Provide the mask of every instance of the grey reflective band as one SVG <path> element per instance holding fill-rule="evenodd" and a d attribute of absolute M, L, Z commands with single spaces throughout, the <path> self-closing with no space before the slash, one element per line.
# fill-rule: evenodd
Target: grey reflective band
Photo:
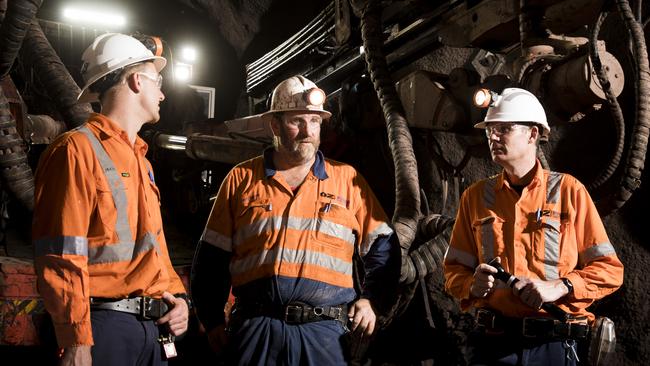
<path fill-rule="evenodd" d="M 33 243 L 36 257 L 47 255 L 73 255 L 88 256 L 88 241 L 86 237 L 70 236 L 62 236 L 54 238 L 35 240 Z"/>
<path fill-rule="evenodd" d="M 547 184 L 547 192 L 546 199 L 547 203 L 552 204 L 557 203 L 559 198 L 560 192 L 561 182 L 563 174 L 555 172 L 549 172 Z"/>
<path fill-rule="evenodd" d="M 285 263 L 305 264 L 318 266 L 330 270 L 346 275 L 352 275 L 352 264 L 335 257 L 330 256 L 320 252 L 305 250 L 299 250 L 276 247 L 270 250 L 265 250 L 242 259 L 233 261 L 230 266 L 230 270 L 233 276 L 240 276 L 248 273 L 253 272 L 263 265 L 269 265 L 280 262 Z"/>
<path fill-rule="evenodd" d="M 487 180 L 484 186 L 484 195 L 483 193 L 485 207 L 489 209 L 493 209 L 495 204 L 495 189 L 497 177 L 492 177 Z"/>
<path fill-rule="evenodd" d="M 489 221 L 488 221 L 481 224 L 481 237 L 482 241 L 483 261 L 488 262 L 494 258 L 494 230 L 493 225 L 494 219 Z"/>
<path fill-rule="evenodd" d="M 300 231 L 314 231 L 338 238 L 352 245 L 356 243 L 356 236 L 351 228 L 326 220 L 318 218 L 316 219 L 293 217 L 286 218 L 279 216 L 271 216 L 273 217 L 264 218 L 242 227 L 235 233 L 233 245 L 237 245 L 251 237 L 257 237 L 265 232 L 276 231 L 281 229 L 284 225 L 288 229 Z"/>
<path fill-rule="evenodd" d="M 132 234 L 128 219 L 128 212 L 127 207 L 128 203 L 123 183 L 117 171 L 113 162 L 108 155 L 106 151 L 94 134 L 90 131 L 85 124 L 78 130 L 86 135 L 90 142 L 96 156 L 104 172 L 109 184 L 116 209 L 117 216 L 115 225 L 115 229 L 120 243 L 132 242 Z"/>
<path fill-rule="evenodd" d="M 598 258 L 606 256 L 615 254 L 615 250 L 612 244 L 608 242 L 604 242 L 593 246 L 586 249 L 579 254 L 579 262 L 581 265 L 585 265 Z"/>
<path fill-rule="evenodd" d="M 560 221 L 550 217 L 545 217 L 545 220 L 543 228 L 544 259 L 545 276 L 547 280 L 559 279 L 558 267 L 560 254 Z"/>
<path fill-rule="evenodd" d="M 559 278 L 559 271 L 558 267 L 560 255 L 560 219 L 548 216 L 544 218 L 543 234 L 544 256 L 544 268 L 546 280 L 553 280 Z M 560 191 L 563 174 L 555 172 L 549 172 L 546 190 L 546 201 L 547 205 L 552 205 L 558 203 L 560 196 Z"/>
<path fill-rule="evenodd" d="M 393 233 L 393 229 L 386 223 L 382 222 L 373 232 L 369 233 L 361 244 L 359 253 L 362 257 L 366 255 L 369 251 L 372 245 L 378 237 L 383 236 L 389 236 Z"/>
<path fill-rule="evenodd" d="M 450 263 L 458 263 L 470 268 L 475 269 L 478 265 L 478 261 L 477 257 L 467 252 L 461 250 L 457 248 L 449 246 L 445 258 L 445 262 Z"/>
<path fill-rule="evenodd" d="M 109 263 L 133 260 L 139 255 L 148 251 L 154 248 L 160 255 L 160 246 L 157 240 L 156 234 L 147 231 L 138 241 L 134 243 L 132 234 L 128 218 L 128 203 L 124 185 L 113 162 L 100 142 L 87 126 L 83 125 L 78 130 L 88 137 L 96 157 L 100 164 L 109 184 L 116 211 L 116 218 L 115 231 L 118 237 L 118 243 L 110 244 L 104 244 L 100 246 L 88 248 L 88 263 L 92 264 Z"/>
<path fill-rule="evenodd" d="M 217 232 L 206 227 L 201 237 L 201 240 L 211 245 L 221 249 L 228 252 L 232 252 L 232 242 L 231 238 L 225 236 Z"/>
<path fill-rule="evenodd" d="M 155 249 L 160 255 L 160 247 L 154 235 L 154 234 L 147 232 L 135 245 L 132 241 L 126 242 L 120 242 L 116 244 L 107 244 L 96 247 L 90 247 L 88 250 L 88 263 L 90 264 L 111 263 L 123 261 L 129 261 L 134 259 L 141 254 L 153 249 Z"/>

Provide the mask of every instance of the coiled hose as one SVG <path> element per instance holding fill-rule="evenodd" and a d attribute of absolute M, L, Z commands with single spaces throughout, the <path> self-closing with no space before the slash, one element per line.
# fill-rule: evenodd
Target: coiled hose
<path fill-rule="evenodd" d="M 616 3 L 618 11 L 630 33 L 636 55 L 637 81 L 638 85 L 637 92 L 637 119 L 633 128 L 631 142 L 622 179 L 617 191 L 595 203 L 602 215 L 606 215 L 622 207 L 640 185 L 642 172 L 644 165 L 650 128 L 650 71 L 644 34 L 642 27 L 636 20 L 627 0 L 617 0 Z"/>
<path fill-rule="evenodd" d="M 7 7 L 7 11 L 0 27 L 0 79 L 8 74 L 21 47 L 24 37 L 29 29 L 30 25 L 42 3 L 42 0 L 29 0 L 15 1 L 8 1 Z"/>
<path fill-rule="evenodd" d="M 27 160 L 25 144 L 22 138 L 17 132 L 15 120 L 11 112 L 10 107 L 5 95 L 4 90 L 0 86 L 0 169 L 2 172 L 2 177 L 8 191 L 13 194 L 25 208 L 32 212 L 34 203 L 34 187 L 33 174 Z"/>
<path fill-rule="evenodd" d="M 28 163 L 25 143 L 17 130 L 16 122 L 5 94 L 4 88 L 0 87 L 0 167 L 2 179 L 6 189 L 29 211 L 33 211 L 34 197 L 34 184 L 32 171 Z M 42 3 L 42 0 L 15 0 L 7 3 L 7 9 L 0 27 L 0 79 L 7 77 L 17 56 L 29 27 Z"/>
<path fill-rule="evenodd" d="M 415 237 L 418 223 L 420 202 L 417 164 L 412 144 L 412 139 L 400 100 L 397 94 L 394 83 L 389 72 L 387 62 L 382 50 L 383 42 L 383 36 L 381 24 L 381 9 L 378 1 L 369 1 L 367 6 L 362 10 L 361 30 L 368 70 L 383 110 L 387 126 L 389 144 L 395 167 L 395 176 L 396 194 L 395 209 L 392 222 L 399 240 L 402 252 L 402 268 L 401 281 L 415 274 L 403 272 L 409 268 L 407 262 L 409 249 Z"/>
<path fill-rule="evenodd" d="M 402 274 L 406 273 L 406 278 L 402 279 L 402 283 L 406 284 L 410 284 L 419 279 L 423 279 L 427 275 L 436 271 L 440 268 L 444 260 L 445 254 L 448 248 L 452 230 L 455 219 L 437 214 L 433 214 L 422 218 L 419 224 L 418 237 L 431 238 L 416 249 L 409 252 L 407 260 L 403 261 L 409 269 Z"/>
<path fill-rule="evenodd" d="M 77 97 L 80 93 L 80 89 L 69 73 L 45 36 L 40 26 L 37 21 L 33 21 L 25 38 L 23 47 L 21 49 L 21 55 L 27 64 L 32 65 L 36 75 L 43 84 L 49 95 L 54 101 L 68 129 L 71 129 L 79 126 L 85 122 L 92 110 L 90 103 L 77 103 Z"/>
<path fill-rule="evenodd" d="M 594 25 L 589 35 L 589 51 L 592 64 L 609 105 L 609 110 L 614 121 L 616 133 L 616 149 L 608 165 L 588 186 L 588 190 L 592 191 L 598 188 L 608 180 L 612 176 L 619 165 L 623 154 L 625 139 L 625 124 L 623 112 L 617 99 L 612 91 L 609 79 L 601 63 L 597 48 L 597 37 L 601 27 L 607 16 L 607 12 L 601 12 Z"/>

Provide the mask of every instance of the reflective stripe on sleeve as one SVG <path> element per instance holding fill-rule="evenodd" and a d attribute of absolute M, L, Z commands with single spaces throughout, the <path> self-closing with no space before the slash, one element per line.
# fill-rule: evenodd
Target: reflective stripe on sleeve
<path fill-rule="evenodd" d="M 232 252 L 232 242 L 231 238 L 225 236 L 211 229 L 205 228 L 205 229 L 202 235 L 201 240 L 209 244 L 228 252 Z"/>
<path fill-rule="evenodd" d="M 581 265 L 585 265 L 598 258 L 610 255 L 615 254 L 615 250 L 612 244 L 608 242 L 604 242 L 588 248 L 579 253 L 579 262 Z"/>
<path fill-rule="evenodd" d="M 389 236 L 393 233 L 393 229 L 386 223 L 382 222 L 373 232 L 369 233 L 361 244 L 360 249 L 360 254 L 363 258 L 369 251 L 372 245 L 378 237 L 383 236 Z"/>
<path fill-rule="evenodd" d="M 33 241 L 34 248 L 36 257 L 47 255 L 75 255 L 88 256 L 88 241 L 86 237 L 72 236 L 61 236 L 55 238 L 41 239 Z"/>
<path fill-rule="evenodd" d="M 475 269 L 478 265 L 478 258 L 475 256 L 469 253 L 456 248 L 450 246 L 445 257 L 445 262 L 452 263 L 458 263 L 470 268 Z"/>

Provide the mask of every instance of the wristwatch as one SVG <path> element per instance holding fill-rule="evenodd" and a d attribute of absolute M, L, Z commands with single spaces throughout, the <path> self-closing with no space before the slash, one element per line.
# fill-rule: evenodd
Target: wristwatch
<path fill-rule="evenodd" d="M 572 294 L 574 290 L 573 286 L 571 282 L 568 278 L 561 278 L 561 280 L 566 287 L 567 287 L 568 291 L 568 295 Z"/>

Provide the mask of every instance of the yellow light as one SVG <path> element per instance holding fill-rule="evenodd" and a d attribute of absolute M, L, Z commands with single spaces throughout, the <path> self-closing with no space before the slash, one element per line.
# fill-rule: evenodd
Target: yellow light
<path fill-rule="evenodd" d="M 489 106 L 492 101 L 492 94 L 490 90 L 483 88 L 477 90 L 474 94 L 473 98 L 473 102 L 475 106 L 481 108 L 485 108 Z"/>
<path fill-rule="evenodd" d="M 315 106 L 319 106 L 324 104 L 326 96 L 324 91 L 318 88 L 314 88 L 308 91 L 307 92 L 307 97 L 306 99 L 309 105 Z"/>

